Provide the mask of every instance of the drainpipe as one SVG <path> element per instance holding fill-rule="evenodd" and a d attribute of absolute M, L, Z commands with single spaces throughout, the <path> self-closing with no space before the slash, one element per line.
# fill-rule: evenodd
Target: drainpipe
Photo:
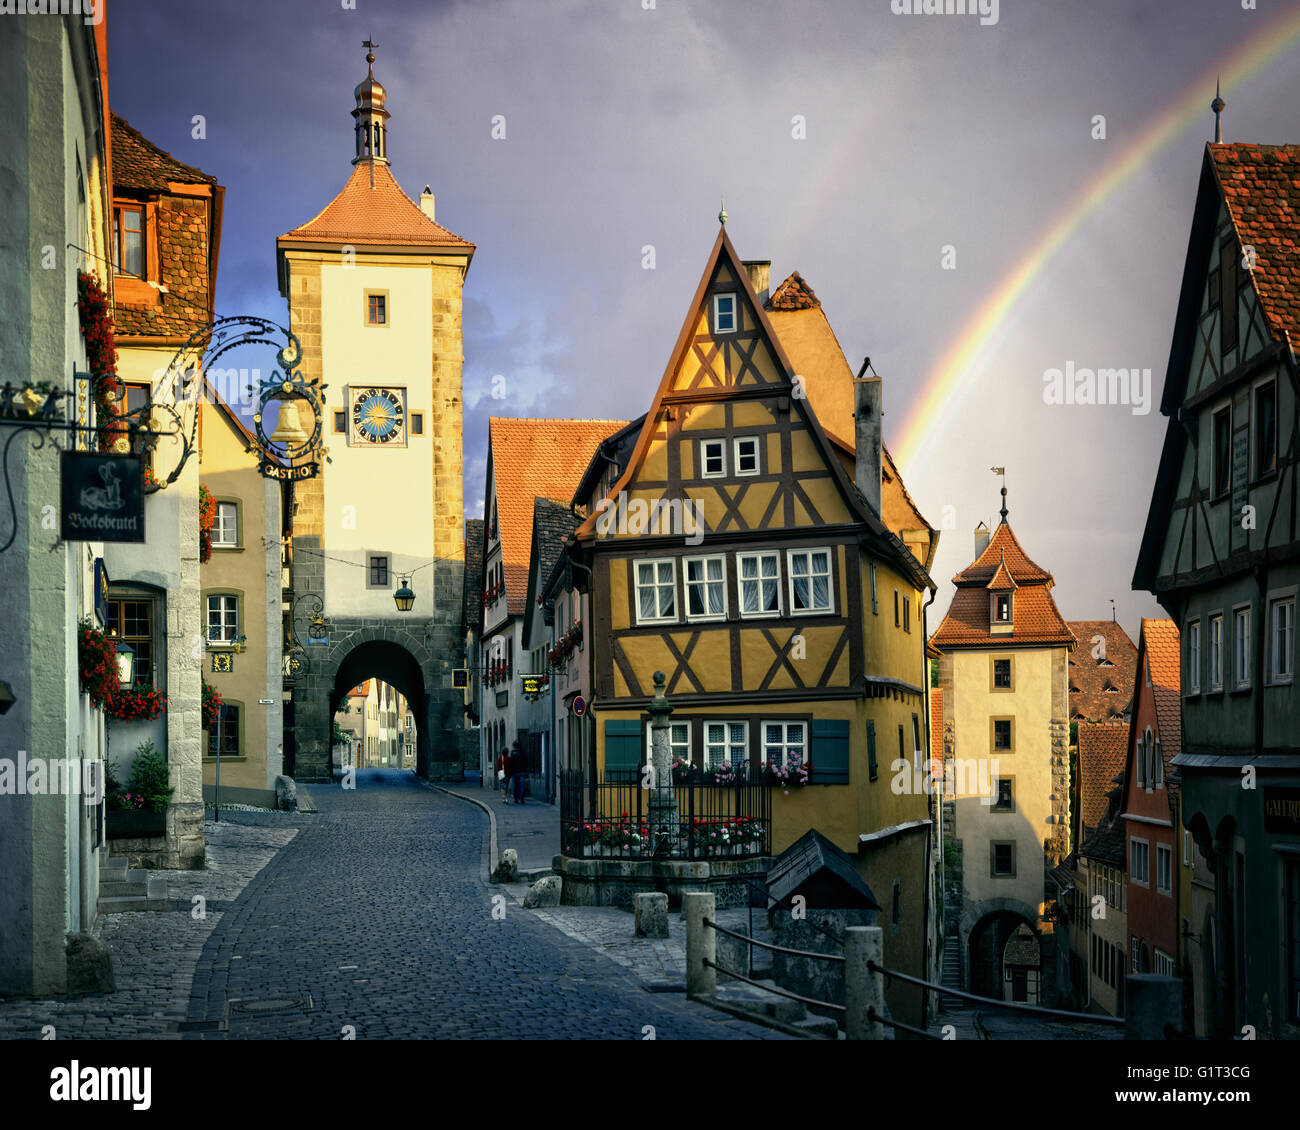
<path fill-rule="evenodd" d="M 923 781 L 933 776 L 930 695 L 930 665 L 926 650 L 928 639 L 927 611 L 937 596 L 937 589 L 931 589 L 930 598 L 922 606 L 921 627 L 923 672 L 922 687 L 922 706 L 925 723 L 923 732 L 926 742 L 924 753 L 927 771 Z M 926 837 L 925 879 L 927 888 L 923 906 L 923 967 L 925 980 L 931 980 L 931 960 L 933 949 L 930 943 L 930 909 L 934 894 L 931 863 L 931 845 L 935 842 L 933 837 Z M 929 805 L 939 837 L 939 866 L 942 867 L 942 812 L 941 801 L 937 802 L 932 788 L 929 795 Z M 922 994 L 922 1027 L 928 1026 L 930 991 Z M 940 890 L 944 890 L 941 877 Z"/>

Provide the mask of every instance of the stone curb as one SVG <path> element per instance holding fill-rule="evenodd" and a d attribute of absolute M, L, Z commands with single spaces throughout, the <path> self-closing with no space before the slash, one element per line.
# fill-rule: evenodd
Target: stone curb
<path fill-rule="evenodd" d="M 492 870 L 498 861 L 498 842 L 497 819 L 494 812 L 489 805 L 475 798 L 445 788 L 432 782 L 424 781 L 428 787 L 476 806 L 483 810 L 488 815 L 490 823 L 489 842 L 489 856 L 487 880 L 490 884 Z"/>

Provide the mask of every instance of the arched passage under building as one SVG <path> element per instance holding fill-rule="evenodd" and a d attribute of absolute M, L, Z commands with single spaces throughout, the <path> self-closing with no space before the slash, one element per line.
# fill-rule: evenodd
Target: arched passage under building
<path fill-rule="evenodd" d="M 969 951 L 970 991 L 982 996 L 1040 1004 L 1042 963 L 1040 943 L 1033 924 L 1025 915 L 1013 910 L 998 910 L 984 915 L 971 930 L 969 936 Z"/>
<path fill-rule="evenodd" d="M 329 718 L 332 719 L 351 690 L 368 679 L 376 679 L 391 686 L 406 699 L 409 712 L 415 718 L 416 736 L 416 772 L 427 777 L 429 758 L 428 728 L 429 698 L 424 685 L 424 675 L 414 657 L 402 646 L 386 641 L 369 641 L 350 650 L 338 665 L 329 699 Z"/>

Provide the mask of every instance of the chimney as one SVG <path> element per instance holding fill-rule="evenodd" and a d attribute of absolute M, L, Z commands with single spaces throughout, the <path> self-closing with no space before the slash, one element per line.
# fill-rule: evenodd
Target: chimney
<path fill-rule="evenodd" d="M 429 185 L 426 185 L 420 199 L 420 206 L 421 210 L 431 221 L 435 221 L 435 197 Z"/>
<path fill-rule="evenodd" d="M 770 260 L 751 260 L 742 262 L 748 273 L 751 284 L 757 295 L 760 305 L 765 303 L 768 299 L 770 290 Z"/>
<path fill-rule="evenodd" d="M 981 521 L 974 531 L 975 559 L 977 560 L 984 551 L 989 543 L 990 539 L 990 531 L 985 523 Z"/>
<path fill-rule="evenodd" d="M 863 377 L 870 363 L 865 360 L 858 376 L 854 380 L 855 412 L 855 483 L 871 509 L 879 518 L 881 514 L 882 402 L 882 379 L 878 376 Z"/>

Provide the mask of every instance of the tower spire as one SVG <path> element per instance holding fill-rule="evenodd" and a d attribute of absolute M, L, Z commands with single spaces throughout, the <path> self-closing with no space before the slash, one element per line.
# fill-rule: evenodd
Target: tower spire
<path fill-rule="evenodd" d="M 1222 142 L 1221 129 L 1221 114 L 1226 105 L 1220 94 L 1220 82 L 1216 77 L 1216 92 L 1215 97 L 1211 103 L 1211 108 L 1214 113 L 1215 119 L 1215 127 L 1214 142 L 1217 144 Z"/>
<path fill-rule="evenodd" d="M 990 468 L 994 473 L 1003 476 L 1003 484 L 1001 488 L 1002 506 L 1000 511 L 1002 524 L 1006 524 L 1008 513 L 1006 502 L 1007 490 L 1005 484 L 1005 466 L 994 466 Z"/>
<path fill-rule="evenodd" d="M 373 76 L 373 66 L 375 59 L 374 49 L 379 46 L 371 37 L 361 43 L 367 50 L 366 60 L 368 67 L 367 77 L 356 87 L 354 93 L 356 105 L 351 113 L 355 120 L 356 152 L 352 163 L 370 162 L 372 175 L 374 163 L 388 164 L 387 131 L 386 122 L 390 115 L 386 108 L 386 89 Z"/>

